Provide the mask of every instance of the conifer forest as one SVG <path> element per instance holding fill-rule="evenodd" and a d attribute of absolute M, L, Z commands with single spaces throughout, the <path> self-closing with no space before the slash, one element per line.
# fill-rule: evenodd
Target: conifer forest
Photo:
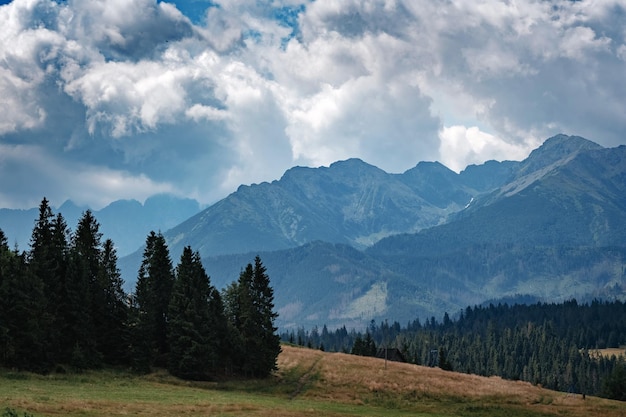
<path fill-rule="evenodd" d="M 89 210 L 84 212 L 72 234 L 62 215 L 53 213 L 45 197 L 39 207 L 39 216 L 34 225 L 29 251 L 9 248 L 7 236 L 0 230 L 0 366 L 12 369 L 48 373 L 116 366 L 130 368 L 138 372 L 148 372 L 155 367 L 167 368 L 173 375 L 188 379 L 201 380 L 232 375 L 263 377 L 274 371 L 280 348 L 280 340 L 275 326 L 274 295 L 266 269 L 258 256 L 242 270 L 238 279 L 221 292 L 212 286 L 198 253 L 186 246 L 177 265 L 173 265 L 166 242 L 161 233 L 152 232 L 148 235 L 134 293 L 124 293 L 114 242 L 102 238 L 98 222 Z"/>
<path fill-rule="evenodd" d="M 155 368 L 165 368 L 173 375 L 184 379 L 203 380 L 226 377 L 266 377 L 275 370 L 281 341 L 323 350 L 377 357 L 393 348 L 407 362 L 461 372 L 524 381 L 565 392 L 626 400 L 626 366 L 623 355 L 607 355 L 601 350 L 626 346 L 626 304 L 620 301 L 593 301 L 582 303 L 572 300 L 563 303 L 503 304 L 468 307 L 452 318 L 446 313 L 440 322 L 433 317 L 421 321 L 417 318 L 406 324 L 372 321 L 366 330 L 317 328 L 285 330 L 279 335 L 275 325 L 274 294 L 266 268 L 258 256 L 241 270 L 238 279 L 220 291 L 214 287 L 202 264 L 199 253 L 186 246 L 176 266 L 172 262 L 165 239 L 161 233 L 150 232 L 147 237 L 134 292 L 125 294 L 114 244 L 109 238 L 103 241 L 98 222 L 90 210 L 86 210 L 72 233 L 61 213 L 54 214 L 45 197 L 41 203 L 28 250 L 24 251 L 9 247 L 9 238 L 0 229 L 0 367 L 44 373 L 115 367 L 146 373 Z"/>
<path fill-rule="evenodd" d="M 579 304 L 575 299 L 559 304 L 550 303 L 520 304 L 503 304 L 468 307 L 453 320 L 446 312 L 441 322 L 432 317 L 422 322 L 418 319 L 403 326 L 397 322 L 372 322 L 364 332 L 350 331 L 343 327 L 332 331 L 327 328 L 307 330 L 302 328 L 282 333 L 283 340 L 328 351 L 341 351 L 359 355 L 384 357 L 381 353 L 390 348 L 397 349 L 405 361 L 426 366 L 437 366 L 447 370 L 486 376 L 500 376 L 506 379 L 526 381 L 547 388 L 574 394 L 595 395 L 626 401 L 626 366 L 623 355 L 623 347 L 626 342 L 626 304 L 620 301 L 594 301 Z M 613 348 L 622 355 L 606 354 L 602 351 L 607 348 Z"/>

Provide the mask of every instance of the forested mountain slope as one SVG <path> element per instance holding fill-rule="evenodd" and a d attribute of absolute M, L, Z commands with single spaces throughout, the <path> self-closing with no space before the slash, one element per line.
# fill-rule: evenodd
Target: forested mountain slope
<path fill-rule="evenodd" d="M 546 301 L 624 297 L 626 285 L 626 147 L 606 149 L 583 138 L 560 135 L 549 139 L 523 162 L 491 162 L 469 167 L 458 175 L 437 162 L 422 163 L 402 174 L 388 174 L 359 160 L 342 161 L 327 168 L 293 168 L 278 181 L 246 187 L 166 233 L 175 260 L 183 244 L 200 251 L 208 272 L 218 287 L 236 277 L 242 260 L 260 253 L 276 286 L 276 305 L 281 314 L 278 321 L 281 326 L 360 323 L 364 325 L 371 319 L 391 318 L 404 322 L 415 318 L 454 312 L 489 299 L 527 295 Z M 131 284 L 137 268 L 129 258 L 121 260 Z M 363 247 L 388 234 L 370 247 Z"/>

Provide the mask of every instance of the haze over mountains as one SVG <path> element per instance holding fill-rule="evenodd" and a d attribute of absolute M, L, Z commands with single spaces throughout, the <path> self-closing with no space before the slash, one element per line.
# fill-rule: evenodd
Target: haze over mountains
<path fill-rule="evenodd" d="M 148 198 L 143 204 L 136 200 L 118 200 L 99 210 L 93 210 L 94 214 L 101 226 L 100 230 L 106 238 L 111 238 L 116 246 L 119 257 L 135 252 L 138 247 L 144 244 L 147 234 L 152 230 L 168 230 L 199 211 L 201 207 L 197 201 L 166 194 L 160 194 Z M 33 227 L 38 216 L 38 207 L 25 210 L 0 208 L 0 227 L 9 239 L 9 245 L 17 245 L 19 249 L 24 250 L 28 249 Z M 76 227 L 78 220 L 88 207 L 81 207 L 68 200 L 59 207 L 54 209 L 55 213 L 59 212 L 63 214 L 68 226 L 72 229 Z"/>
<path fill-rule="evenodd" d="M 199 252 L 214 285 L 221 288 L 236 279 L 242 267 L 259 253 L 271 277 L 280 327 L 347 326 L 363 327 L 371 320 L 407 321 L 458 312 L 467 306 L 497 299 L 559 301 L 568 299 L 625 298 L 626 268 L 626 146 L 605 148 L 581 137 L 559 135 L 549 139 L 522 161 L 492 161 L 468 167 L 458 174 L 436 162 L 421 162 L 403 174 L 390 174 L 355 158 L 320 168 L 292 167 L 278 181 L 240 187 L 236 192 L 164 232 L 175 265 L 186 245 Z M 137 251 L 119 261 L 129 291 L 133 288 L 143 249 Z M 114 220 L 95 212 L 103 225 Z"/>
<path fill-rule="evenodd" d="M 551 301 L 595 297 L 623 297 L 626 245 L 626 146 L 607 149 L 580 137 L 560 135 L 549 139 L 523 161 L 487 162 L 456 173 L 435 162 L 423 162 L 402 174 L 389 174 L 356 158 L 316 169 L 297 167 L 287 171 L 279 181 L 243 187 L 224 199 L 165 233 L 174 261 L 186 244 L 200 252 L 214 284 L 220 287 L 231 281 L 255 254 L 260 254 L 273 280 L 280 326 L 349 325 L 362 326 L 372 319 L 405 321 L 461 311 L 466 306 L 504 297 Z M 142 254 L 138 252 L 120 262 L 131 283 Z"/>

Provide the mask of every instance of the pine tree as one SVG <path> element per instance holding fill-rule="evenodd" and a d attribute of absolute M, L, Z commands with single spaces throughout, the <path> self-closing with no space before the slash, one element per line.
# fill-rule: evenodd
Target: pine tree
<path fill-rule="evenodd" d="M 10 261 L 12 256 L 11 252 L 8 245 L 6 236 L 3 230 L 0 228 L 0 286 L 1 286 L 5 275 L 7 275 Z"/>
<path fill-rule="evenodd" d="M 70 263 L 66 287 L 67 297 L 70 307 L 67 319 L 69 328 L 68 343 L 72 343 L 70 360 L 73 365 L 79 368 L 97 367 L 102 365 L 103 357 L 100 347 L 102 343 L 102 337 L 106 307 L 104 297 L 104 291 L 101 279 L 101 235 L 98 223 L 91 211 L 87 209 L 79 221 L 73 238 L 70 253 Z"/>
<path fill-rule="evenodd" d="M 239 280 L 233 282 L 224 289 L 222 299 L 224 303 L 224 314 L 226 318 L 227 334 L 226 341 L 226 345 L 230 347 L 227 358 L 226 368 L 230 373 L 237 372 L 242 372 L 246 359 L 245 343 L 243 331 L 243 312 L 248 303 L 244 304 L 246 299 L 240 290 Z"/>
<path fill-rule="evenodd" d="M 64 218 L 61 213 L 58 213 L 51 223 L 52 228 L 51 263 L 52 269 L 48 271 L 50 275 L 48 277 L 47 284 L 44 289 L 48 304 L 48 312 L 52 316 L 51 335 L 51 350 L 57 362 L 67 362 L 67 347 L 65 344 L 67 331 L 68 327 L 66 319 L 68 313 L 73 307 L 69 302 L 67 295 L 67 278 L 69 255 L 69 250 L 70 232 Z"/>
<path fill-rule="evenodd" d="M 59 311 L 59 302 L 62 296 L 62 282 L 64 278 L 66 263 L 67 241 L 64 248 L 58 248 L 57 235 L 57 227 L 62 227 L 55 224 L 55 218 L 48 200 L 44 197 L 39 207 L 39 215 L 32 232 L 29 252 L 26 260 L 30 271 L 43 285 L 42 291 L 44 296 L 43 300 L 46 317 L 45 321 L 51 325 L 47 327 L 47 333 L 42 340 L 51 356 L 58 357 L 62 351 L 61 341 L 62 337 L 56 329 L 62 327 L 62 317 Z"/>
<path fill-rule="evenodd" d="M 133 306 L 137 310 L 133 313 L 135 320 L 133 327 L 133 358 L 134 366 L 137 370 L 146 371 L 155 363 L 160 366 L 167 366 L 168 345 L 167 334 L 168 310 L 174 278 L 174 274 L 168 248 L 163 234 L 152 231 L 147 238 L 142 263 L 139 270 Z"/>
<path fill-rule="evenodd" d="M 274 310 L 274 294 L 273 289 L 270 285 L 270 279 L 266 272 L 267 271 L 259 256 L 255 256 L 254 272 L 252 284 L 253 299 L 257 307 L 259 334 L 261 342 L 261 350 L 259 353 L 259 365 L 255 372 L 261 376 L 265 376 L 276 369 L 276 360 L 281 351 L 280 342 L 280 338 L 277 333 L 277 328 L 275 325 L 275 321 L 278 315 Z"/>
<path fill-rule="evenodd" d="M 259 257 L 257 255 L 254 267 L 250 264 L 240 273 L 239 280 L 227 288 L 225 295 L 227 316 L 231 324 L 232 332 L 232 341 L 239 349 L 235 348 L 234 354 L 236 367 L 245 374 L 264 378 L 276 369 L 276 361 L 280 350 L 280 339 L 273 324 L 278 315 L 273 310 L 273 290 L 270 285 L 269 277 Z"/>
<path fill-rule="evenodd" d="M 0 324 L 0 345 L 2 349 L 2 362 L 4 366 L 25 370 L 40 372 L 47 372 L 53 364 L 48 347 L 48 341 L 46 337 L 51 323 L 47 314 L 43 282 L 32 272 L 27 263 L 25 254 L 20 254 L 13 252 L 11 256 L 5 253 L 1 255 L 3 259 L 3 276 L 0 288 L 0 316 L 3 320 Z"/>
<path fill-rule="evenodd" d="M 120 272 L 117 266 L 117 254 L 113 242 L 108 238 L 104 244 L 101 254 L 100 282 L 102 287 L 104 300 L 104 315 L 102 319 L 102 326 L 99 344 L 99 348 L 103 355 L 106 362 L 110 364 L 117 364 L 125 362 L 128 356 L 127 349 L 129 343 L 127 327 L 128 315 L 127 295 L 123 290 L 123 280 Z"/>
<path fill-rule="evenodd" d="M 0 228 L 0 313 L 3 318 L 0 322 L 0 352 L 2 352 L 0 359 L 0 365 L 6 365 L 10 356 L 9 352 L 13 350 L 11 339 L 11 335 L 9 334 L 10 328 L 4 309 L 9 304 L 10 300 L 6 298 L 6 288 L 4 283 L 9 280 L 9 274 L 12 262 L 13 253 L 9 249 L 6 236 Z"/>
<path fill-rule="evenodd" d="M 203 380 L 208 378 L 218 359 L 218 345 L 210 309 L 210 299 L 213 288 L 210 284 L 210 280 L 203 267 L 198 253 L 193 253 L 188 245 L 183 251 L 180 262 L 176 269 L 176 277 L 172 290 L 168 313 L 169 318 L 168 337 L 170 351 L 168 368 L 170 373 L 185 379 Z"/>

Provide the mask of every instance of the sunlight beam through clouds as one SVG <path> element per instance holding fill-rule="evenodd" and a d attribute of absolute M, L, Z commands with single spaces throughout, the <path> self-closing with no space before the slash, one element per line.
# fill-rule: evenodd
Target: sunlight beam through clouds
<path fill-rule="evenodd" d="M 145 0 L 16 0 L 0 7 L 0 94 L 3 110 L 0 114 L 0 207 L 29 207 L 45 194 L 58 206 L 68 198 L 97 208 L 119 198 L 144 199 L 153 192 L 170 192 L 212 203 L 244 184 L 278 179 L 292 165 L 320 166 L 355 156 L 390 172 L 403 172 L 423 160 L 438 160 L 455 171 L 488 160 L 521 159 L 548 137 L 559 132 L 582 135 L 607 147 L 625 143 L 626 121 L 626 57 L 625 4 L 622 0 L 505 2 L 496 0 L 433 2 L 401 0 L 227 0 L 167 1 Z"/>

